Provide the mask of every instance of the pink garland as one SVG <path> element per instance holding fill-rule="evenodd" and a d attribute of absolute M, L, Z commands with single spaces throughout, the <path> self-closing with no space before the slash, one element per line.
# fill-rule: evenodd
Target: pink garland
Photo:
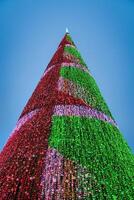
<path fill-rule="evenodd" d="M 46 155 L 45 162 L 45 166 L 42 177 L 41 184 L 42 188 L 41 199 L 47 200 L 51 200 L 53 197 L 54 195 L 54 199 L 57 200 L 62 199 L 63 196 L 62 191 L 63 193 L 61 186 L 61 176 L 63 176 L 63 156 L 62 156 L 54 149 L 48 148 Z M 56 190 L 56 186 L 57 184 L 57 188 Z"/>
<path fill-rule="evenodd" d="M 65 44 L 65 47 L 69 47 L 77 49 L 76 48 L 74 45 L 70 44 Z"/>
<path fill-rule="evenodd" d="M 19 119 L 17 123 L 15 128 L 13 130 L 10 136 L 9 135 L 9 140 L 14 134 L 15 133 L 21 128 L 22 124 L 23 125 L 35 115 L 39 110 L 40 109 L 36 109 L 32 111 L 27 114 L 26 114 L 21 118 Z"/>
<path fill-rule="evenodd" d="M 43 78 L 47 73 L 53 69 L 56 65 L 53 65 L 47 69 L 44 73 L 42 77 Z"/>
<path fill-rule="evenodd" d="M 84 106 L 70 105 L 56 105 L 54 108 L 54 114 L 52 115 L 57 116 L 76 116 L 85 117 L 94 118 L 104 121 L 108 122 L 115 126 L 117 126 L 117 125 L 112 118 L 109 117 L 103 113 L 99 111 L 89 107 Z"/>
<path fill-rule="evenodd" d="M 85 72 L 86 72 L 90 75 L 91 75 L 88 69 L 84 66 L 80 64 L 72 63 L 63 62 L 61 65 L 61 67 L 74 67 L 80 69 Z"/>

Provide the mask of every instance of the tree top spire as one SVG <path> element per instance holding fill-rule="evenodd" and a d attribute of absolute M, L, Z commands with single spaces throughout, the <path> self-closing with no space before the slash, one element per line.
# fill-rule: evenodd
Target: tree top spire
<path fill-rule="evenodd" d="M 66 33 L 69 33 L 69 31 L 67 27 L 66 28 Z"/>

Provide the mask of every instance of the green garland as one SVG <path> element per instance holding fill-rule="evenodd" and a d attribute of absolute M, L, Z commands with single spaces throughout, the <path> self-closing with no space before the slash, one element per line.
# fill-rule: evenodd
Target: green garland
<path fill-rule="evenodd" d="M 77 49 L 72 47 L 66 46 L 64 47 L 64 51 L 74 56 L 75 58 L 79 59 L 79 64 L 81 64 L 85 66 L 86 67 L 87 67 L 84 61 L 81 56 L 81 55 Z"/>
<path fill-rule="evenodd" d="M 123 137 L 117 128 L 110 124 L 96 119 L 91 119 L 83 117 L 69 116 L 71 117 L 63 116 L 64 117 L 53 116 L 52 120 L 52 124 L 51 133 L 49 139 L 49 145 L 53 148 L 57 149 L 64 157 L 72 160 L 79 165 L 87 168 L 89 173 L 87 177 L 91 183 L 90 185 L 86 185 L 86 179 L 84 178 L 81 180 L 80 187 L 84 189 L 92 192 L 92 199 L 105 199 L 105 197 L 108 199 L 126 199 L 131 200 L 134 192 L 134 172 L 133 168 L 134 158 L 128 146 Z M 89 174 L 91 174 L 91 180 L 89 175 Z"/>
<path fill-rule="evenodd" d="M 72 45 L 75 45 L 70 35 L 68 34 L 67 33 L 66 38 L 69 42 L 71 42 Z"/>
<path fill-rule="evenodd" d="M 94 108 L 98 109 L 98 110 L 103 112 L 113 118 L 111 113 L 101 94 L 99 89 L 95 81 L 92 76 L 91 76 L 83 71 L 77 68 L 71 67 L 63 67 L 65 68 L 61 68 L 60 73 L 61 76 L 65 78 L 70 80 L 76 84 L 80 85 L 79 86 L 84 88 L 86 93 L 84 98 L 83 96 L 83 98 L 86 102 Z"/>

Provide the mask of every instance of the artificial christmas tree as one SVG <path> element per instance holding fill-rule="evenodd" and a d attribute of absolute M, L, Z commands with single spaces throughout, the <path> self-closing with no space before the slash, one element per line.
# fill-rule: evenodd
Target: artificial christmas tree
<path fill-rule="evenodd" d="M 48 65 L 40 81 L 23 111 L 8 141 L 0 155 L 0 200 L 12 200 L 16 199 L 21 200 L 41 200 L 75 200 L 79 199 L 86 200 L 91 199 L 100 200 L 129 200 L 134 199 L 134 158 L 132 153 L 119 130 L 117 125 L 97 86 L 95 81 L 82 58 L 80 54 L 68 33 L 66 33 L 52 59 Z"/>

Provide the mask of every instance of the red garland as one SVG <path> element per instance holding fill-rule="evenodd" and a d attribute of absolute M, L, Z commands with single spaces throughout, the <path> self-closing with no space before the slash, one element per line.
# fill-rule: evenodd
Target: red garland
<path fill-rule="evenodd" d="M 41 191 L 40 182 L 42 174 L 44 163 L 45 154 L 48 147 L 48 136 L 50 132 L 51 122 L 52 108 L 46 108 L 48 109 L 43 109 L 24 125 L 21 127 L 17 135 L 13 136 L 11 141 L 7 143 L 2 152 L 0 156 L 1 163 L 0 164 L 0 195 L 1 193 L 0 199 L 6 200 L 8 195 L 8 199 L 39 199 Z M 19 190 L 19 193 L 16 192 Z"/>

